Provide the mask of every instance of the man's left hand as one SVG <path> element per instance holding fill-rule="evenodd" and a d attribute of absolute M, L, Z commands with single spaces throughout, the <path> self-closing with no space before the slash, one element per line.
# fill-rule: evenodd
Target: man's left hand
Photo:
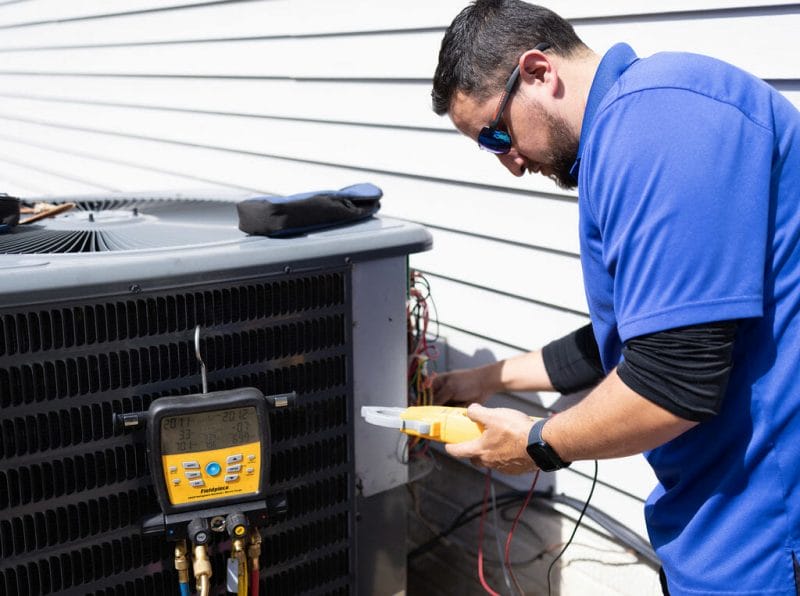
<path fill-rule="evenodd" d="M 507 474 L 520 474 L 533 471 L 537 468 L 526 450 L 530 430 L 534 422 L 528 415 L 516 410 L 505 408 L 487 408 L 477 404 L 471 404 L 467 410 L 469 418 L 483 426 L 485 430 L 478 439 L 445 445 L 447 452 L 454 457 L 469 458 L 474 465 L 491 468 Z"/>

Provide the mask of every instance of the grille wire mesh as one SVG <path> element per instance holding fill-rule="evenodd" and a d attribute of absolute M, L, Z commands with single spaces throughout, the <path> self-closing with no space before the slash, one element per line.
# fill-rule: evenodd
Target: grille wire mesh
<path fill-rule="evenodd" d="M 273 437 L 270 488 L 287 496 L 287 518 L 272 520 L 265 533 L 261 562 L 261 590 L 276 595 L 352 593 L 354 534 L 353 456 L 351 419 L 349 272 L 337 270 L 238 283 L 219 283 L 145 295 L 45 304 L 21 310 L 0 309 L 0 594 L 76 594 L 142 596 L 174 594 L 177 586 L 169 542 L 140 534 L 140 521 L 157 510 L 142 437 L 121 433 L 112 425 L 113 414 L 143 410 L 161 396 L 200 393 L 197 364 L 193 357 L 193 328 L 199 324 L 205 329 L 202 350 L 209 373 L 209 391 L 253 386 L 265 393 L 298 392 L 298 407 L 273 412 L 270 421 Z M 216 579 L 225 577 L 225 550 L 221 546 L 211 559 Z"/>
<path fill-rule="evenodd" d="M 76 204 L 72 210 L 35 223 L 18 225 L 9 232 L 0 235 L 0 254 L 45 254 L 113 252 L 184 246 L 208 245 L 213 242 L 236 240 L 245 237 L 237 228 L 238 222 L 235 204 L 229 200 L 198 198 L 180 198 L 164 196 L 134 196 L 109 198 L 63 199 L 50 202 L 54 205 L 70 202 Z"/>

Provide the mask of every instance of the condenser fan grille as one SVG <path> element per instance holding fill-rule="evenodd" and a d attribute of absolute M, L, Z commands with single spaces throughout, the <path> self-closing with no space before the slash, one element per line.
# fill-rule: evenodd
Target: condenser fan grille
<path fill-rule="evenodd" d="M 114 252 L 203 245 L 211 243 L 238 240 L 245 235 L 239 231 L 235 205 L 231 200 L 149 196 L 145 197 L 84 198 L 52 200 L 47 202 L 56 205 L 71 201 L 76 207 L 65 213 L 30 224 L 21 224 L 10 232 L 0 236 L 0 254 L 33 254 Z"/>
<path fill-rule="evenodd" d="M 195 355 L 194 328 L 202 326 L 201 351 L 208 373 L 209 392 L 253 387 L 268 395 L 297 392 L 296 405 L 270 412 L 269 499 L 285 497 L 286 515 L 268 518 L 260 561 L 259 590 L 272 596 L 350 595 L 354 593 L 355 527 L 352 349 L 352 279 L 348 269 L 330 268 L 313 272 L 206 282 L 137 293 L 45 301 L 33 300 L 33 306 L 12 307 L 0 302 L 0 595 L 168 596 L 179 593 L 171 543 L 159 536 L 143 535 L 141 523 L 159 511 L 148 465 L 143 433 L 126 432 L 113 422 L 115 414 L 145 411 L 158 398 L 201 392 L 199 366 Z M 215 594 L 224 593 L 227 560 L 223 547 L 211 549 Z"/>

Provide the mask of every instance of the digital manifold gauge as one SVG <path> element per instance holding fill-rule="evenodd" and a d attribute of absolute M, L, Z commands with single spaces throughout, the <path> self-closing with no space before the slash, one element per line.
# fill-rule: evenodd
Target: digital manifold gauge
<path fill-rule="evenodd" d="M 166 397 L 154 401 L 147 413 L 147 444 L 149 461 L 159 499 L 165 513 L 207 508 L 210 504 L 219 505 L 234 501 L 239 502 L 262 497 L 267 484 L 267 465 L 269 461 L 269 425 L 266 400 L 258 390 L 250 388 L 195 396 L 193 400 L 185 397 Z"/>
<path fill-rule="evenodd" d="M 145 425 L 147 456 L 155 491 L 163 514 L 143 521 L 143 530 L 147 533 L 164 533 L 171 539 L 184 538 L 186 523 L 196 517 L 211 518 L 228 515 L 233 509 L 249 517 L 254 525 L 263 525 L 269 515 L 281 512 L 285 507 L 285 498 L 279 496 L 267 497 L 270 450 L 268 409 L 288 404 L 295 394 L 265 396 L 254 387 L 183 396 L 162 397 L 152 402 L 147 412 L 123 416 L 123 422 L 127 427 Z"/>

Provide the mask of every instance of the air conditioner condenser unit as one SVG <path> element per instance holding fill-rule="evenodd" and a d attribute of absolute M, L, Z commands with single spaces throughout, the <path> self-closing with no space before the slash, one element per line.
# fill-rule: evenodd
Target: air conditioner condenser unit
<path fill-rule="evenodd" d="M 201 393 L 199 364 L 195 356 L 194 333 L 199 325 L 209 392 L 253 386 L 265 394 L 297 392 L 297 405 L 270 413 L 272 439 L 269 486 L 287 497 L 287 516 L 271 521 L 264 532 L 260 580 L 263 594 L 377 594 L 376 559 L 397 561 L 393 582 L 404 582 L 404 539 L 393 532 L 376 539 L 378 528 L 403 528 L 394 509 L 369 504 L 406 480 L 404 466 L 395 458 L 397 438 L 388 433 L 380 438 L 357 425 L 360 404 L 405 405 L 407 254 L 429 249 L 432 237 L 420 226 L 378 217 L 361 223 L 287 239 L 249 237 L 238 231 L 233 197 L 139 194 L 60 198 L 78 208 L 0 236 L 0 594 L 77 594 L 152 595 L 178 592 L 170 542 L 141 534 L 141 520 L 155 512 L 156 502 L 141 436 L 116 429 L 114 415 L 145 410 L 159 397 Z M 226 576 L 222 553 L 211 559 L 216 581 Z M 369 549 L 359 549 L 359 535 L 369 532 Z M 362 499 L 370 513 L 356 522 Z M 384 588 L 396 592 L 405 588 L 388 582 Z"/>

